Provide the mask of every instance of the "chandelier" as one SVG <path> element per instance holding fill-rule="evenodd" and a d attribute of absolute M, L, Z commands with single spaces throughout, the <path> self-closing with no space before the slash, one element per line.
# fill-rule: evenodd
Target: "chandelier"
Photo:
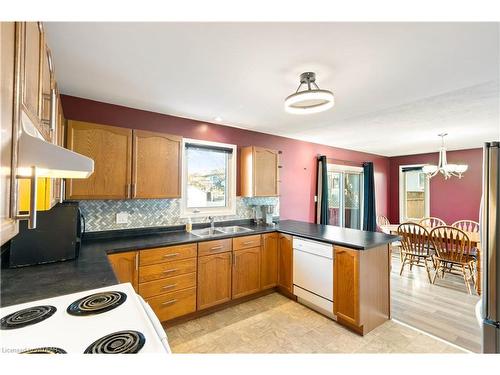
<path fill-rule="evenodd" d="M 316 76 L 314 72 L 305 72 L 300 75 L 300 83 L 295 93 L 288 96 L 285 100 L 284 107 L 286 112 L 294 114 L 306 114 L 322 112 L 333 107 L 334 103 L 334 94 L 330 91 L 320 89 L 316 83 L 315 84 Z M 303 85 L 307 86 L 304 90 L 299 91 Z"/>
<path fill-rule="evenodd" d="M 427 165 L 423 166 L 422 170 L 430 179 L 440 173 L 447 179 L 453 176 L 460 178 L 462 178 L 464 172 L 466 172 L 469 166 L 465 164 L 448 164 L 446 154 L 446 149 L 444 145 L 444 137 L 448 135 L 447 133 L 443 133 L 438 135 L 441 139 L 441 146 L 439 150 L 439 160 L 438 165 Z"/>

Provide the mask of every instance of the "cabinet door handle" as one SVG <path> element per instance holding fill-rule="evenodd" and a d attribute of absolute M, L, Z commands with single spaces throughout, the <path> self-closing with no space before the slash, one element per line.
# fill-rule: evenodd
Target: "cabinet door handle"
<path fill-rule="evenodd" d="M 221 245 L 217 246 L 214 246 L 209 249 L 211 250 L 218 250 L 223 248 L 223 246 Z"/>
<path fill-rule="evenodd" d="M 171 299 L 173 300 L 166 301 L 160 304 L 163 306 L 166 306 L 171 305 L 177 302 L 177 299 Z"/>
<path fill-rule="evenodd" d="M 137 251 L 135 258 L 135 267 L 137 271 L 139 267 L 139 254 Z"/>
<path fill-rule="evenodd" d="M 174 269 L 172 269 L 163 271 L 163 273 L 172 273 L 178 271 L 178 269 L 176 268 Z"/>
<path fill-rule="evenodd" d="M 169 254 L 163 255 L 163 258 L 168 258 L 175 257 L 179 255 L 179 253 L 171 253 L 173 254 Z"/>
<path fill-rule="evenodd" d="M 131 198 L 131 184 L 126 184 L 126 194 L 127 198 Z"/>
<path fill-rule="evenodd" d="M 167 285 L 162 287 L 162 290 L 170 289 L 174 288 L 179 284 L 175 283 L 173 284 Z"/>
<path fill-rule="evenodd" d="M 135 182 L 133 185 L 132 183 L 133 189 L 132 198 L 135 198 L 137 194 L 137 185 Z"/>

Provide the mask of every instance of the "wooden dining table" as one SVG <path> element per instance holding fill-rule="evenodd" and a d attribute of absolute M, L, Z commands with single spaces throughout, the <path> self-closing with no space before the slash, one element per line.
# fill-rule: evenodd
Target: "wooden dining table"
<path fill-rule="evenodd" d="M 480 239 L 480 232 L 472 232 L 464 231 L 467 235 L 471 243 L 471 247 L 476 248 L 477 250 L 477 263 L 476 268 L 477 272 L 476 289 L 478 295 L 481 295 L 481 275 L 482 271 L 481 262 Z M 384 233 L 397 235 L 397 231 L 400 224 L 389 224 L 387 225 L 381 225 L 380 228 Z M 423 226 L 430 232 L 433 228 Z"/>

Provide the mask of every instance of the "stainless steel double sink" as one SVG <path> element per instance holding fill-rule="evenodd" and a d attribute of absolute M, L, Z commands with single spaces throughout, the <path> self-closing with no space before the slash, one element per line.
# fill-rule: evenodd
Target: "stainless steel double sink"
<path fill-rule="evenodd" d="M 231 234 L 236 234 L 254 231 L 251 229 L 239 226 L 227 226 L 225 227 L 205 228 L 192 230 L 190 233 L 198 237 L 210 237 L 226 235 Z"/>

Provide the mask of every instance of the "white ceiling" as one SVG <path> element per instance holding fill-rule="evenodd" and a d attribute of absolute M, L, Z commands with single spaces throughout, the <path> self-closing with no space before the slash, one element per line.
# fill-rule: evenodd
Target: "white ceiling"
<path fill-rule="evenodd" d="M 60 88 L 63 93 L 127 106 L 211 122 L 220 115 L 223 124 L 330 145 L 389 156 L 436 151 L 439 144 L 438 133 L 448 131 L 448 149 L 480 147 L 484 141 L 498 139 L 500 135 L 499 84 L 499 23 L 45 23 L 55 63 Z M 327 112 L 303 116 L 284 113 L 283 99 L 298 88 L 298 75 L 305 71 L 315 71 L 319 87 L 333 90 L 336 97 L 336 106 Z"/>

